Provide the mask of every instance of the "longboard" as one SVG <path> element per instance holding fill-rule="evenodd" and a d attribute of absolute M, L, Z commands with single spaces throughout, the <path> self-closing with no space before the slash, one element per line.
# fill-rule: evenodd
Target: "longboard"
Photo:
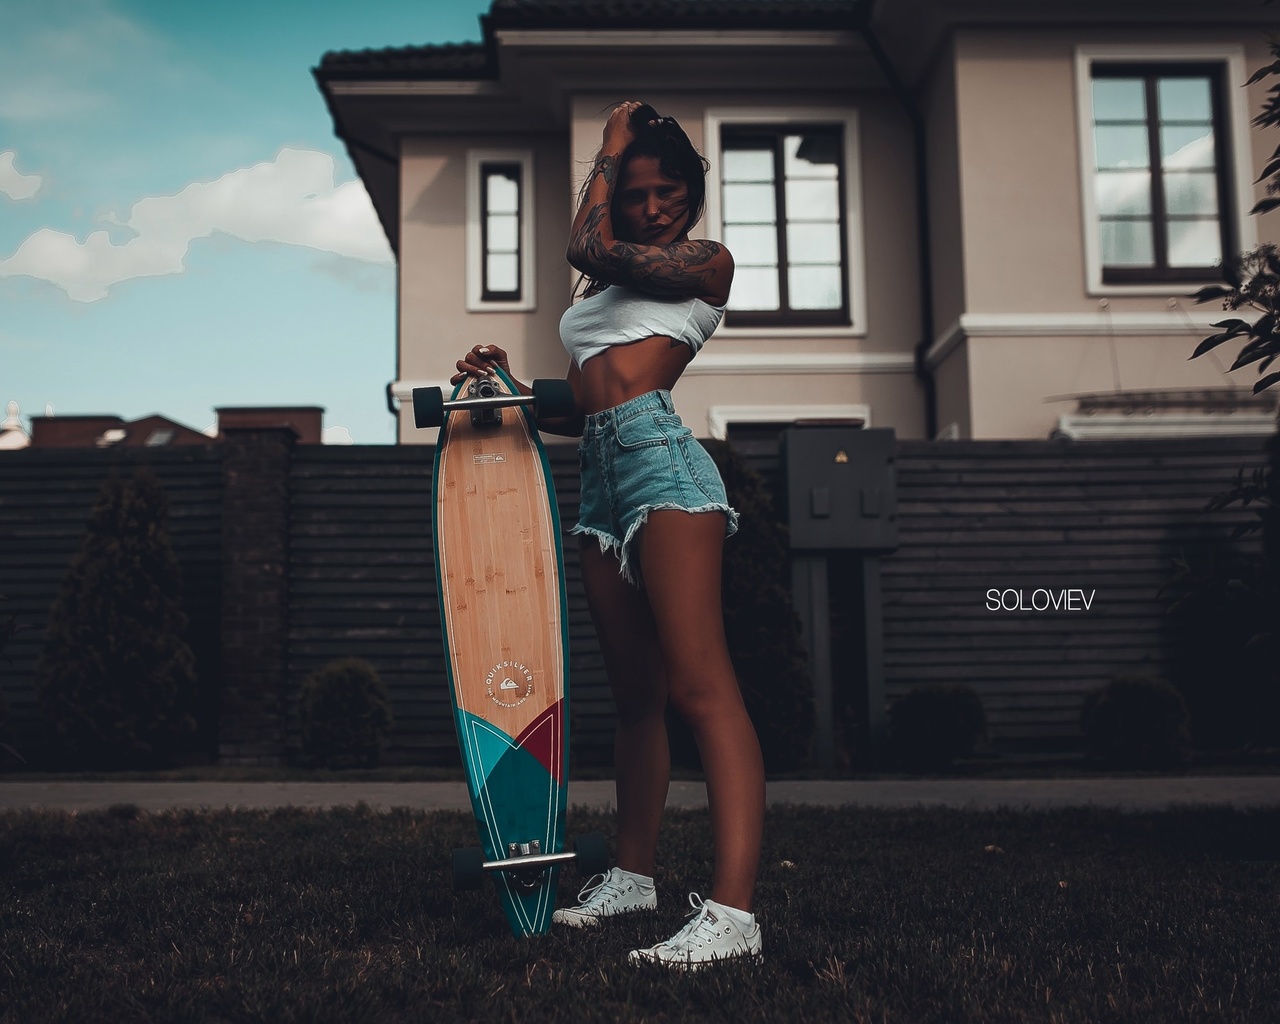
<path fill-rule="evenodd" d="M 433 484 L 433 529 L 440 613 L 455 725 L 483 852 L 514 935 L 539 935 L 549 929 L 560 863 L 575 856 L 564 853 L 568 763 L 567 686 L 568 658 L 567 604 L 559 517 L 549 463 L 532 415 L 523 407 L 470 409 L 444 407 L 439 389 L 427 389 L 434 407 L 426 422 L 443 420 L 435 453 Z M 516 396 L 515 384 L 497 369 L 486 390 L 492 395 Z M 455 875 L 479 875 L 480 858 L 455 855 Z M 466 380 L 455 388 L 450 406 L 465 403 Z M 529 863 L 523 870 L 506 862 Z"/>

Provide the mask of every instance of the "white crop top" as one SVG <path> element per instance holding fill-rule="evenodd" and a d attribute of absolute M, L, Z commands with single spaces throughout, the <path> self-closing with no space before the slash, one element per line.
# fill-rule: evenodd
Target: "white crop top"
<path fill-rule="evenodd" d="M 612 285 L 597 294 L 570 306 L 561 317 L 560 328 L 562 343 L 580 369 L 589 359 L 612 346 L 625 344 L 656 336 L 663 336 L 684 342 L 697 354 L 724 317 L 725 307 L 716 307 L 698 298 L 661 298 L 622 286 Z"/>

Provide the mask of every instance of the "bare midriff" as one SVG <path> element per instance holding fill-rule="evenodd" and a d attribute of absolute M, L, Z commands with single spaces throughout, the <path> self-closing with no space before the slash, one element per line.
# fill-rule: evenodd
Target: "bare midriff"
<path fill-rule="evenodd" d="M 672 389 L 694 355 L 688 345 L 663 336 L 654 336 L 624 345 L 616 345 L 587 360 L 580 372 L 579 402 L 584 412 L 590 414 L 608 409 L 651 391 Z"/>

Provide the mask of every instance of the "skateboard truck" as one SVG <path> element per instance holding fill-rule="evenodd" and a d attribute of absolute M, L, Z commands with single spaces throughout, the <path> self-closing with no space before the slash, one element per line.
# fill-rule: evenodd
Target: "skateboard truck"
<path fill-rule="evenodd" d="M 454 849 L 453 854 L 453 869 L 455 889 L 470 889 L 480 886 L 485 873 L 500 872 L 508 873 L 519 887 L 527 891 L 536 890 L 545 881 L 545 869 L 551 865 L 576 861 L 581 871 L 588 876 L 608 871 L 608 856 L 606 839 L 600 832 L 592 832 L 581 836 L 574 842 L 574 852 L 542 853 L 540 841 L 508 844 L 508 857 L 492 861 L 483 859 L 483 852 L 478 848 Z"/>
<path fill-rule="evenodd" d="M 419 428 L 438 427 L 442 425 L 447 411 L 465 409 L 470 411 L 473 425 L 477 427 L 496 426 L 501 424 L 500 408 L 525 405 L 532 407 L 534 418 L 570 416 L 573 412 L 576 401 L 567 379 L 534 379 L 530 395 L 504 393 L 493 379 L 474 380 L 467 386 L 468 397 L 445 402 L 442 389 L 438 387 L 413 388 L 412 397 L 415 426 Z"/>
<path fill-rule="evenodd" d="M 500 426 L 502 421 L 502 407 L 490 405 L 473 405 L 469 407 L 473 427 L 480 428 L 492 426 Z M 474 379 L 468 384 L 467 393 L 471 399 L 492 398 L 505 395 L 491 378 L 485 379 Z"/>

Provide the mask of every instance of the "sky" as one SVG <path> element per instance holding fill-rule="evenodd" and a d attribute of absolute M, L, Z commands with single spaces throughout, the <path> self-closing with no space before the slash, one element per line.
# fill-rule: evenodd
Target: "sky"
<path fill-rule="evenodd" d="M 43 0 L 5 4 L 0 46 L 0 408 L 15 400 L 28 430 L 30 416 L 108 413 L 130 420 L 156 412 L 198 430 L 211 428 L 219 405 L 323 405 L 326 442 L 394 443 L 394 422 L 386 407 L 385 388 L 395 372 L 395 268 L 389 246 L 310 73 L 326 51 L 480 40 L 479 18 L 490 0 L 222 0 L 218 5 L 152 0 Z"/>

